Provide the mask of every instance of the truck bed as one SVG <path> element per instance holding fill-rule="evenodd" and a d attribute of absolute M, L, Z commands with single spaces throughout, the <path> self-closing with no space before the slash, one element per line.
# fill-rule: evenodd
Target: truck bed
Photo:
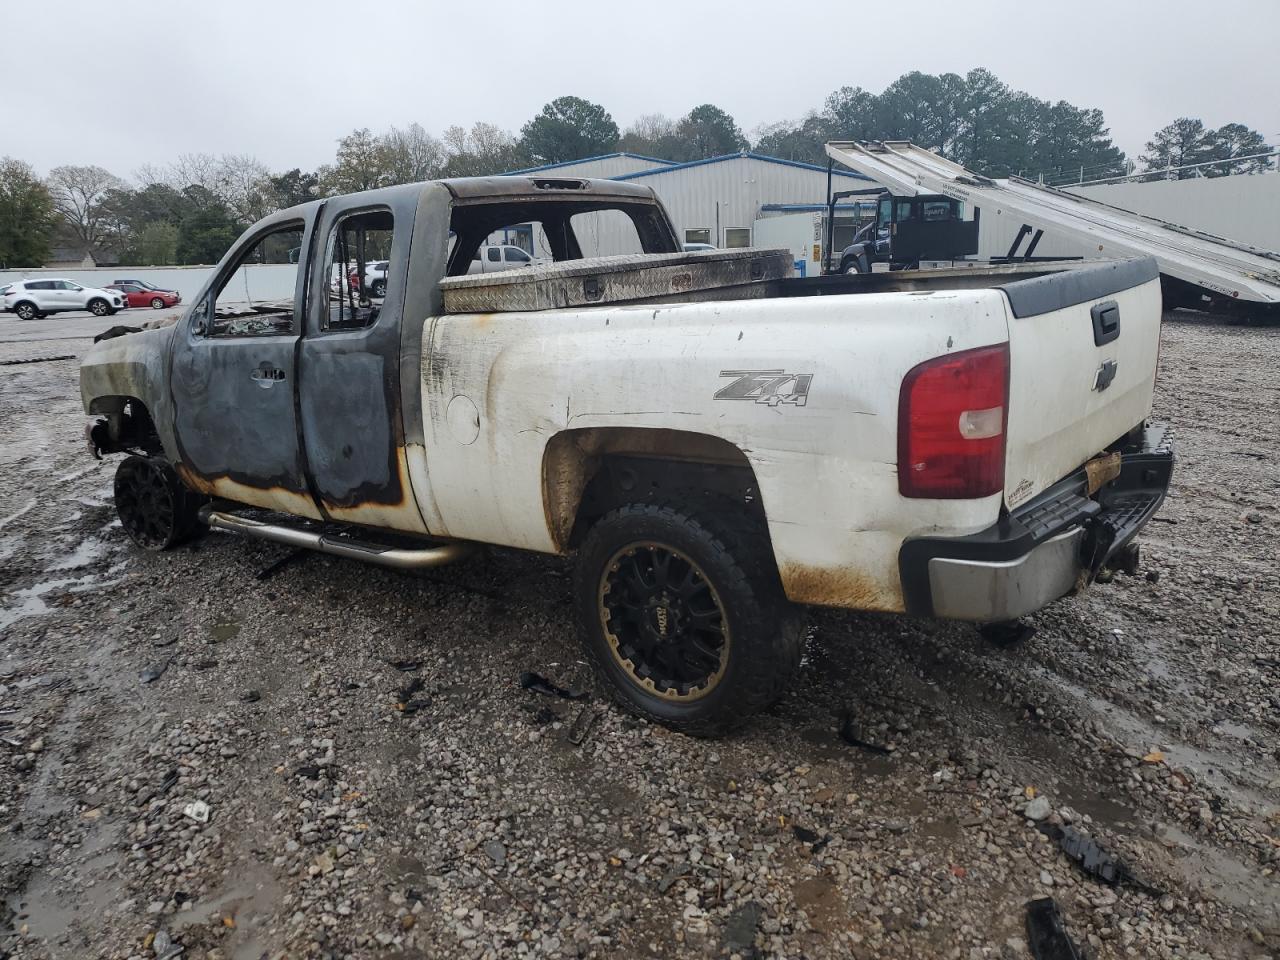
<path fill-rule="evenodd" d="M 843 295 L 863 293 L 918 292 L 995 288 L 1071 271 L 1095 279 L 1109 275 L 1113 266 L 1134 261 L 1047 261 L 993 265 L 975 261 L 972 266 L 803 278 L 793 276 L 788 250 L 741 250 L 587 258 L 489 274 L 447 278 L 441 281 L 446 314 L 520 312 L 578 307 L 646 303 L 672 303 Z"/>

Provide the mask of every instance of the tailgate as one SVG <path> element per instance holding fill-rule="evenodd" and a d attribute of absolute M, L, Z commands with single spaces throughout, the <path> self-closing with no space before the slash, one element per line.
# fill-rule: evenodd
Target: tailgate
<path fill-rule="evenodd" d="M 1003 286 L 1009 301 L 1010 382 L 1006 439 L 1005 503 L 1011 509 L 1031 498 L 1079 466 L 1146 419 L 1150 414 L 1158 355 L 1162 304 L 1158 268 L 1154 258 L 1137 258 L 1081 267 Z"/>

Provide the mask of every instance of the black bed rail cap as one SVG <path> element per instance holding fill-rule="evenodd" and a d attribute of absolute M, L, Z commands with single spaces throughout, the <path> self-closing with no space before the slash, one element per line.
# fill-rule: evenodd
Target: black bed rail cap
<path fill-rule="evenodd" d="M 1157 279 L 1160 275 L 1158 264 L 1154 257 L 1138 257 L 1119 260 L 1107 261 L 1018 281 L 1000 286 L 1008 298 L 1014 316 L 1018 318 L 1032 317 L 1103 298 Z"/>

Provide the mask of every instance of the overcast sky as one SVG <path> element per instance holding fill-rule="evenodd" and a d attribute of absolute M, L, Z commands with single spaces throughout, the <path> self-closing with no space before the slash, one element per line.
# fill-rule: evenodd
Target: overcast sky
<path fill-rule="evenodd" d="M 1181 115 L 1200 117 L 1210 126 L 1239 121 L 1260 130 L 1274 146 L 1280 139 L 1280 97 L 1276 97 L 1280 2 L 1271 0 L 1165 0 L 1161 3 L 1078 0 L 1051 4 L 994 2 L 779 3 L 760 0 L 596 2 L 332 2 L 328 0 L 223 0 L 201 4 L 172 0 L 6 0 L 0 8 L 0 72 L 8 92 L 0 152 L 28 161 L 41 173 L 60 163 L 99 164 L 126 178 L 144 163 L 162 164 L 185 152 L 251 153 L 274 169 L 313 168 L 332 159 L 336 139 L 359 125 L 376 130 L 417 121 L 436 135 L 448 125 L 487 120 L 514 131 L 556 95 L 573 94 L 603 103 L 622 130 L 641 113 L 658 112 L 677 117 L 698 103 L 712 102 L 728 110 L 748 133 L 762 123 L 803 116 L 837 87 L 854 84 L 876 92 L 906 71 L 963 73 L 978 65 L 1039 98 L 1103 109 L 1117 144 L 1134 158 L 1153 131 Z"/>

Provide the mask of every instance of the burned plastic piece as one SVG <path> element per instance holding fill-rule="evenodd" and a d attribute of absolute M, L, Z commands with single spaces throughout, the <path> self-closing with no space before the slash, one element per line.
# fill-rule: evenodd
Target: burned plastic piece
<path fill-rule="evenodd" d="M 793 834 L 797 840 L 808 845 L 812 854 L 818 854 L 830 843 L 833 838 L 831 834 L 821 835 L 803 826 L 793 825 Z"/>
<path fill-rule="evenodd" d="M 842 714 L 839 735 L 844 742 L 852 746 L 877 754 L 888 755 L 892 753 L 887 747 L 862 740 L 859 736 L 851 713 L 847 711 Z"/>
<path fill-rule="evenodd" d="M 760 955 L 755 943 L 758 927 L 765 914 L 765 907 L 757 901 L 749 901 L 740 905 L 730 914 L 725 923 L 723 943 L 725 949 L 732 953 L 754 958 Z"/>
<path fill-rule="evenodd" d="M 395 709 L 406 715 L 412 715 L 430 706 L 430 698 L 421 698 L 414 696 L 424 688 L 425 682 L 422 678 L 414 676 L 397 694 Z"/>
<path fill-rule="evenodd" d="M 1037 631 L 1035 627 L 1017 620 L 984 624 L 979 628 L 979 634 L 987 641 L 998 648 L 1004 649 L 1023 644 L 1034 636 Z"/>
<path fill-rule="evenodd" d="M 403 687 L 397 692 L 397 707 L 402 709 L 404 705 L 414 698 L 414 695 L 423 689 L 425 685 L 425 681 L 419 677 L 414 677 Z"/>
<path fill-rule="evenodd" d="M 403 672 L 414 672 L 421 668 L 421 661 L 415 660 L 388 660 L 384 661 L 395 670 Z"/>
<path fill-rule="evenodd" d="M 141 328 L 124 325 L 115 325 L 94 337 L 94 343 L 116 338 L 128 334 L 141 332 Z"/>
<path fill-rule="evenodd" d="M 1082 960 L 1083 955 L 1065 931 L 1064 923 L 1055 901 L 1051 897 L 1033 899 L 1027 903 L 1026 926 L 1031 953 L 1035 960 Z"/>
<path fill-rule="evenodd" d="M 567 738 L 570 743 L 576 746 L 581 745 L 586 739 L 592 727 L 599 716 L 599 712 L 587 706 L 583 706 L 569 727 Z"/>
<path fill-rule="evenodd" d="M 260 691 L 251 689 L 242 694 L 239 699 L 244 703 L 257 703 L 261 698 Z"/>
<path fill-rule="evenodd" d="M 1084 872 L 1107 885 L 1114 886 L 1124 883 L 1153 895 L 1162 895 L 1160 891 L 1136 877 L 1126 865 L 1103 849 L 1093 838 L 1069 825 L 1060 826 L 1046 822 L 1040 825 L 1039 829 L 1056 842 L 1067 856 L 1076 862 Z"/>
<path fill-rule="evenodd" d="M 159 679 L 166 671 L 172 662 L 172 658 L 147 667 L 140 671 L 139 676 L 140 681 L 145 684 L 149 684 Z"/>
<path fill-rule="evenodd" d="M 309 550 L 299 547 L 289 552 L 282 557 L 260 570 L 255 576 L 255 580 L 260 581 L 269 580 L 282 570 L 310 554 Z"/>
<path fill-rule="evenodd" d="M 321 777 L 322 767 L 315 765 L 303 765 L 296 768 L 293 772 L 293 777 L 300 777 L 311 780 L 317 780 Z"/>
<path fill-rule="evenodd" d="M 799 825 L 793 825 L 792 829 L 794 837 L 803 843 L 809 844 L 817 842 L 820 836 L 815 832 Z"/>
<path fill-rule="evenodd" d="M 211 659 L 205 659 L 196 662 L 193 666 L 194 670 L 202 671 L 214 668 L 218 666 L 218 661 Z"/>
<path fill-rule="evenodd" d="M 523 689 L 542 694 L 573 700 L 585 700 L 589 695 L 584 691 L 572 691 L 559 687 L 543 676 L 535 672 L 523 672 L 520 676 L 520 684 Z"/>

